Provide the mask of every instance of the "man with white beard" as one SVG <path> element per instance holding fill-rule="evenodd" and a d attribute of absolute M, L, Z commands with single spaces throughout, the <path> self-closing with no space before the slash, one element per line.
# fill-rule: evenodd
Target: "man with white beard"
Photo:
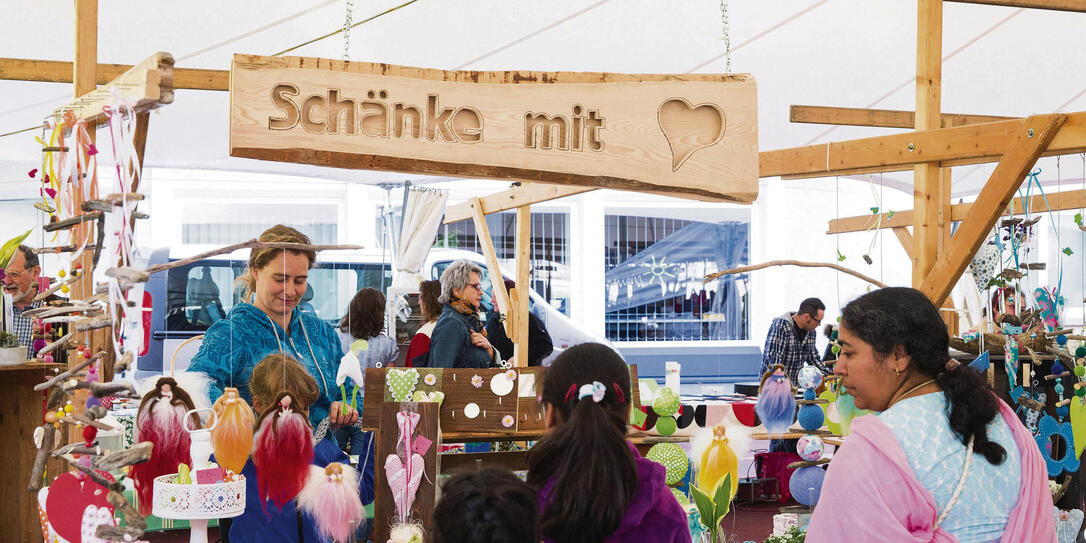
<path fill-rule="evenodd" d="M 41 270 L 37 256 L 33 253 L 32 249 L 24 245 L 20 245 L 12 257 L 8 265 L 4 270 L 3 285 L 3 292 L 12 296 L 14 315 L 12 320 L 13 331 L 18 337 L 20 345 L 28 346 L 28 358 L 33 358 L 36 353 L 32 352 L 33 339 L 32 335 L 33 327 L 33 319 L 21 316 L 24 311 L 42 306 L 45 301 L 33 302 L 34 297 L 38 294 L 38 280 Z"/>

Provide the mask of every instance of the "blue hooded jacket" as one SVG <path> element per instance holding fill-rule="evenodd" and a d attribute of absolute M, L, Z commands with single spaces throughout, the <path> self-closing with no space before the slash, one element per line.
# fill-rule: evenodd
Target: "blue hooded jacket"
<path fill-rule="evenodd" d="M 238 389 L 240 395 L 251 404 L 252 400 L 249 384 L 252 371 L 266 355 L 282 351 L 297 359 L 317 381 L 320 397 L 309 409 L 310 422 L 315 427 L 328 415 L 332 401 L 342 400 L 335 379 L 343 353 L 338 335 L 332 327 L 314 316 L 302 313 L 296 308 L 292 311 L 288 334 L 261 310 L 248 303 L 237 303 L 225 318 L 213 324 L 206 332 L 200 349 L 190 364 L 188 371 L 205 373 L 210 377 L 209 395 L 212 402 L 222 395 L 224 387 L 230 386 Z"/>

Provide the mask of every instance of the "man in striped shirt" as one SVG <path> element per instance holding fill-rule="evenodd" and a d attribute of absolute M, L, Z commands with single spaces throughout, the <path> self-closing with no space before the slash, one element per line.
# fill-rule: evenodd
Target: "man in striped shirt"
<path fill-rule="evenodd" d="M 28 347 L 27 353 L 28 359 L 34 356 L 31 348 L 33 343 L 32 334 L 33 320 L 22 316 L 22 312 L 42 306 L 42 302 L 32 302 L 38 291 L 38 278 L 41 270 L 38 258 L 28 246 L 20 245 L 4 270 L 3 285 L 3 292 L 12 296 L 14 312 L 12 321 L 13 331 L 17 336 L 20 344 Z"/>

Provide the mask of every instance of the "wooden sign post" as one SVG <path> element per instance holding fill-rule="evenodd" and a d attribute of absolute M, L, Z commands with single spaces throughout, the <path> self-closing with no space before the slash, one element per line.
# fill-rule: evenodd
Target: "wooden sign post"
<path fill-rule="evenodd" d="M 230 152 L 232 156 L 349 168 L 519 180 L 661 193 L 711 201 L 751 202 L 757 197 L 758 182 L 756 86 L 749 75 L 698 74 L 654 75 L 548 72 L 453 72 L 379 64 L 308 58 L 235 55 L 231 69 Z"/>

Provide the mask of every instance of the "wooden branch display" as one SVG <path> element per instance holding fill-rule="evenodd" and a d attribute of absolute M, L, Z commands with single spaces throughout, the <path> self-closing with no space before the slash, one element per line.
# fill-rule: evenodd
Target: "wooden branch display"
<path fill-rule="evenodd" d="M 77 245 L 65 245 L 67 246 L 49 247 L 43 247 L 35 248 L 31 251 L 36 255 L 49 254 L 53 254 L 68 253 L 77 251 L 81 248 Z M 95 244 L 90 244 L 84 247 L 84 250 L 97 250 L 98 246 Z"/>
<path fill-rule="evenodd" d="M 68 392 L 81 389 L 88 389 L 93 396 L 97 398 L 101 398 L 109 396 L 115 396 L 119 398 L 137 399 L 141 397 L 133 387 L 132 383 L 124 382 L 105 382 L 97 381 L 89 382 L 80 380 L 73 386 L 65 388 Z"/>
<path fill-rule="evenodd" d="M 153 447 L 153 443 L 149 442 L 139 442 L 131 447 L 121 451 L 111 452 L 101 457 L 94 460 L 93 465 L 96 469 L 108 471 L 119 469 L 123 467 L 142 463 L 147 461 L 151 458 Z"/>
<path fill-rule="evenodd" d="M 67 370 L 57 375 L 45 382 L 34 386 L 34 391 L 40 391 L 45 390 L 62 382 L 81 371 L 103 357 L 106 352 L 100 351 L 91 357 L 84 360 L 71 367 Z"/>
<path fill-rule="evenodd" d="M 70 103 L 55 110 L 53 120 L 59 124 L 65 111 L 72 111 L 76 118 L 85 120 L 89 123 L 99 122 L 107 118 L 102 109 L 114 102 L 113 89 L 117 89 L 124 99 L 134 100 L 136 104 L 134 108 L 138 111 L 144 111 L 173 102 L 173 70 L 174 58 L 168 53 L 159 51 L 104 85 L 81 96 Z"/>
<path fill-rule="evenodd" d="M 97 220 L 102 218 L 102 212 L 95 211 L 72 217 L 68 219 L 61 220 L 47 224 L 42 226 L 42 230 L 46 232 L 53 232 L 59 230 L 67 229 L 85 222 Z"/>
<path fill-rule="evenodd" d="M 74 332 L 70 332 L 53 342 L 48 344 L 36 353 L 36 357 L 40 358 L 49 353 L 67 344 L 74 336 Z"/>
<path fill-rule="evenodd" d="M 36 453 L 29 483 L 27 488 L 29 492 L 35 493 L 42 488 L 46 463 L 50 455 L 51 450 L 54 445 L 56 434 L 56 427 L 52 424 L 45 424 L 41 426 L 43 433 L 43 438 L 41 444 Z"/>
<path fill-rule="evenodd" d="M 27 318 L 40 318 L 44 319 L 76 312 L 83 312 L 97 310 L 98 306 L 87 304 L 81 301 L 72 301 L 65 305 L 59 306 L 45 306 L 24 311 L 22 315 Z"/>
<path fill-rule="evenodd" d="M 790 122 L 801 123 L 898 128 L 911 130 L 915 128 L 915 112 L 911 111 L 796 105 L 790 105 Z M 1015 117 L 943 113 L 942 128 L 1016 119 Z"/>
<path fill-rule="evenodd" d="M 776 260 L 755 265 L 739 267 L 727 270 L 720 271 L 706 276 L 702 283 L 706 283 L 721 276 L 737 274 L 753 271 L 776 266 L 793 266 L 815 268 L 830 268 L 855 277 L 875 285 L 884 289 L 887 285 L 875 279 L 855 271 L 833 263 L 826 263 L 808 262 L 793 260 Z"/>
<path fill-rule="evenodd" d="M 34 297 L 32 301 L 36 303 L 42 301 L 51 296 L 61 289 L 63 286 L 70 285 L 80 280 L 80 276 L 73 274 L 73 276 L 62 282 L 58 282 L 50 287 L 50 288 L 40 293 Z"/>
<path fill-rule="evenodd" d="M 492 71 L 447 71 L 373 63 L 297 57 L 276 57 L 235 54 L 231 69 L 230 156 L 346 168 L 474 177 L 649 192 L 710 201 L 753 202 L 758 192 L 756 84 L 748 74 L 636 74 Z"/>
<path fill-rule="evenodd" d="M 142 271 L 148 275 L 174 268 L 188 265 L 212 256 L 226 254 L 242 249 L 280 249 L 301 251 L 346 250 L 362 249 L 362 245 L 323 245 L 280 242 L 260 242 L 256 238 L 248 241 L 227 246 L 202 253 L 191 257 L 149 267 Z"/>

